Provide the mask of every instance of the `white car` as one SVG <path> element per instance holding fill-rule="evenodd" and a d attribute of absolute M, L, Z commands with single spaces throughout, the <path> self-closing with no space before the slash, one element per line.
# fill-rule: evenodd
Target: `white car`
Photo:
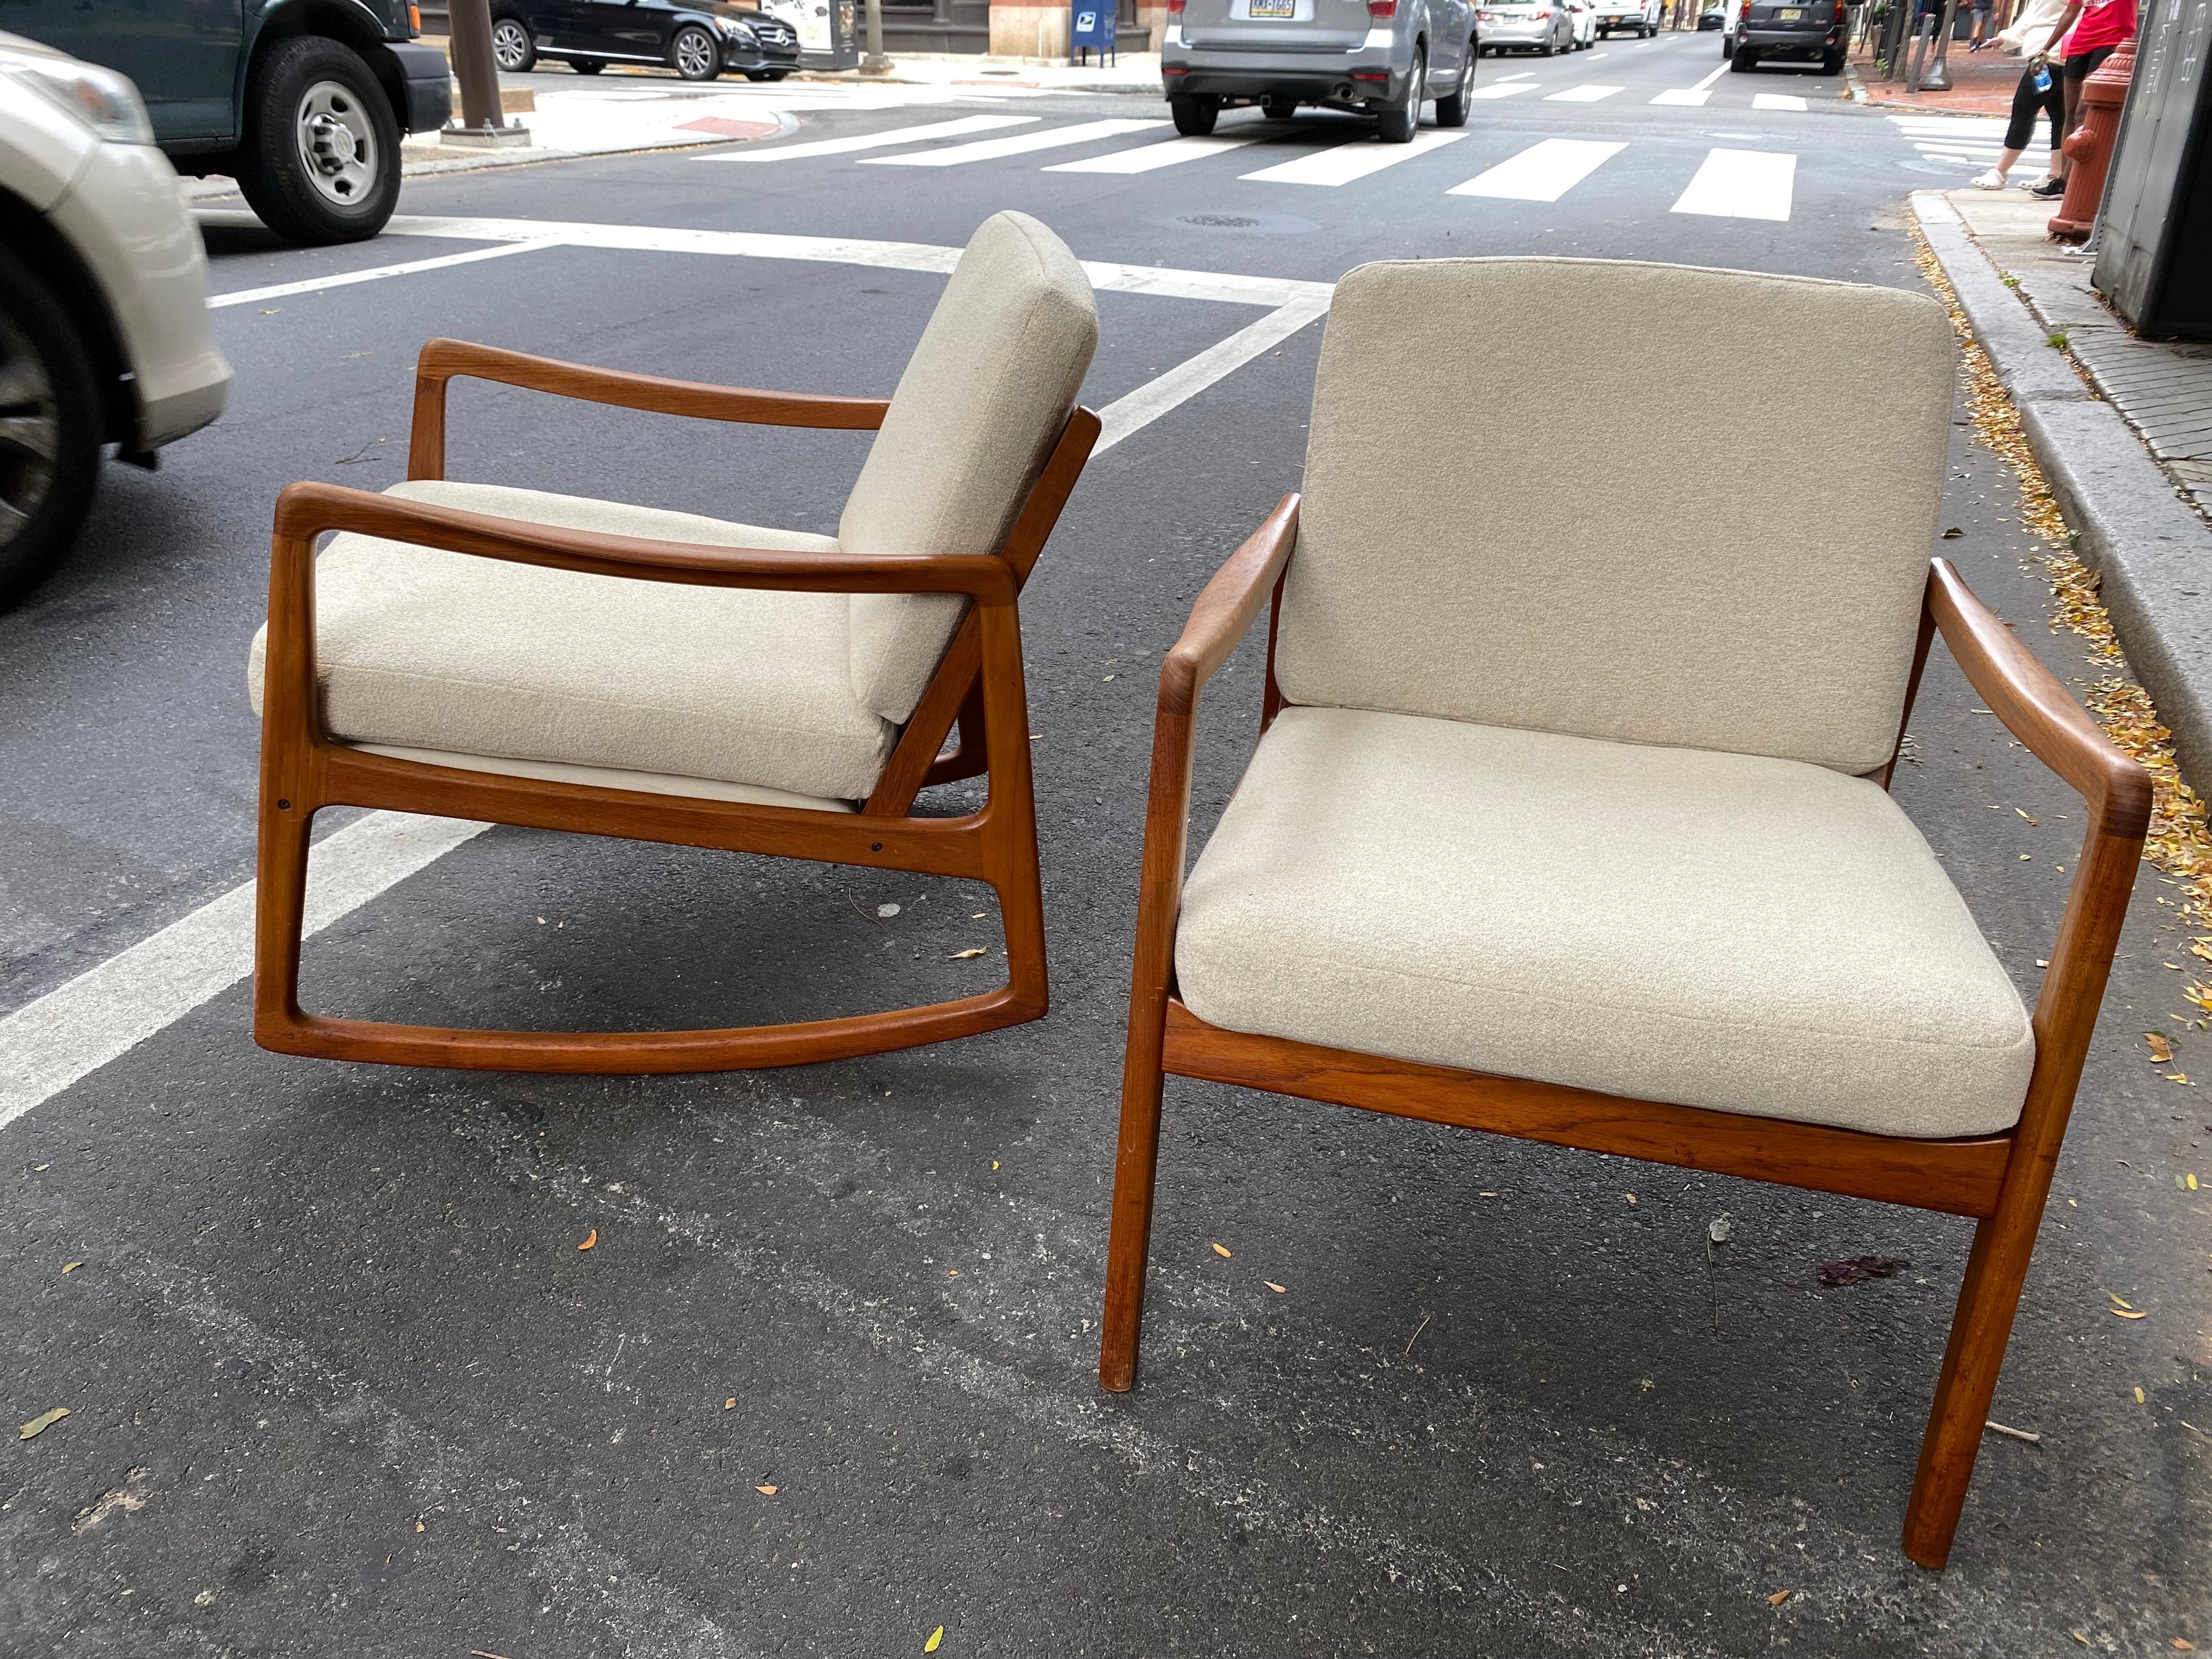
<path fill-rule="evenodd" d="M 205 251 L 135 88 L 122 76 L 0 32 L 0 609 L 21 598 L 65 551 L 90 504 L 105 444 L 116 443 L 121 458 L 151 468 L 156 449 L 204 426 L 222 412 L 233 374 L 210 328 Z"/>
<path fill-rule="evenodd" d="M 1509 50 L 1528 50 L 1547 57 L 1574 50 L 1572 17 L 1563 0 L 1523 0 L 1520 3 L 1480 9 L 1474 14 L 1480 52 L 1498 56 Z"/>
<path fill-rule="evenodd" d="M 1597 27 L 1597 0 L 1565 0 L 1571 15 L 1571 50 L 1586 50 L 1595 46 Z"/>
<path fill-rule="evenodd" d="M 1658 33 L 1661 18 L 1661 0 L 1595 0 L 1595 25 L 1597 33 L 1609 39 L 1616 31 L 1634 33 L 1639 39 L 1649 39 Z"/>

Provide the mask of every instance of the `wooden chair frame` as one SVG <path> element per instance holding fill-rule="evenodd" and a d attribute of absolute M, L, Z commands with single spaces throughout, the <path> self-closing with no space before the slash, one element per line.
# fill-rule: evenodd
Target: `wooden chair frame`
<path fill-rule="evenodd" d="M 1196 1018 L 1176 995 L 1173 949 L 1182 888 L 1191 784 L 1193 724 L 1201 687 L 1237 646 L 1264 600 L 1272 600 L 1262 732 L 1285 703 L 1274 674 L 1274 631 L 1283 580 L 1296 540 L 1299 498 L 1288 495 L 1198 595 L 1182 635 L 1162 663 L 1144 854 L 1100 1360 L 1102 1385 L 1120 1392 L 1134 1382 L 1165 1073 L 1182 1075 L 1521 1138 L 1973 1217 L 1977 1224 L 1904 1526 L 1904 1549 L 1920 1565 L 1941 1569 L 1950 1548 L 2138 865 L 2152 807 L 2149 775 L 2115 748 L 2065 690 L 1972 595 L 1945 560 L 1933 560 L 1904 714 L 1909 716 L 1933 634 L 1939 631 L 1973 688 L 2021 743 L 2085 799 L 2088 825 L 2033 1019 L 2037 1055 L 2019 1123 L 2007 1133 L 1969 1139 L 1916 1139 L 1720 1112 L 1386 1058 L 1218 1028 Z"/>
<path fill-rule="evenodd" d="M 316 1057 L 421 1066 L 566 1073 L 675 1073 L 796 1064 L 901 1048 L 1035 1020 L 1048 1012 L 1048 985 L 1018 597 L 1097 441 L 1098 417 L 1081 407 L 1072 413 L 1002 544 L 994 551 L 941 555 L 757 550 L 666 543 L 546 526 L 310 482 L 292 485 L 279 497 L 272 543 L 259 808 L 253 1032 L 264 1048 Z M 817 592 L 964 593 L 973 603 L 859 813 L 694 799 L 466 770 L 370 753 L 332 739 L 320 727 L 315 659 L 315 540 L 326 531 L 350 531 L 482 557 L 646 580 Z M 999 893 L 1007 949 L 1008 981 L 994 991 L 903 1010 L 777 1025 L 682 1031 L 582 1033 L 472 1030 L 366 1022 L 306 1013 L 297 998 L 309 835 L 316 811 L 337 805 L 476 818 L 517 825 L 983 880 Z M 409 477 L 443 477 L 447 384 L 470 376 L 599 404 L 717 420 L 852 431 L 878 428 L 890 406 L 883 400 L 769 392 L 659 379 L 439 338 L 425 344 L 418 363 Z M 914 817 L 909 809 L 922 787 L 982 775 L 989 779 L 984 806 L 957 817 Z M 939 755 L 956 722 L 958 748 Z"/>

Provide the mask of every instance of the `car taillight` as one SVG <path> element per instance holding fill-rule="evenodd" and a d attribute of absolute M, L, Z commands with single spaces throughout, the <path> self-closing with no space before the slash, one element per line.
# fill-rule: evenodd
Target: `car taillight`
<path fill-rule="evenodd" d="M 410 30 L 416 34 L 421 33 L 421 20 L 419 5 L 410 3 L 408 8 L 408 15 Z"/>
<path fill-rule="evenodd" d="M 1367 8 L 1371 19 L 1386 20 L 1394 18 L 1397 5 L 1397 0 L 1368 0 Z"/>
<path fill-rule="evenodd" d="M 1185 0 L 1167 0 L 1166 9 L 1169 15 L 1176 15 L 1182 14 L 1185 9 Z"/>

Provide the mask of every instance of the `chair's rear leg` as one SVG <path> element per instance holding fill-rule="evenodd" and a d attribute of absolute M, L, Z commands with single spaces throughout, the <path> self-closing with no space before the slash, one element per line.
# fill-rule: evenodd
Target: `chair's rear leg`
<path fill-rule="evenodd" d="M 1121 1114 L 1112 1206 L 1099 1370 L 1101 1384 L 1109 1391 L 1126 1391 L 1133 1386 L 1135 1375 L 1154 1198 L 1164 1079 L 1162 1065 L 1167 997 L 1140 994 L 1133 999 L 1127 1040 Z"/>
<path fill-rule="evenodd" d="M 2033 1244 L 2039 1213 L 2008 1218 L 2002 1210 L 1978 1223 L 1955 1311 L 1905 1518 L 1903 1548 L 1910 1558 L 1923 1567 L 1939 1571 L 1947 1562 L 1984 1431 Z"/>

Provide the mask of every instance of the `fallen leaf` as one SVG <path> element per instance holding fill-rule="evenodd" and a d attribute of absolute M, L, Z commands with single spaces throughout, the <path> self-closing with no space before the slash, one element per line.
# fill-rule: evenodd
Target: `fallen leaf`
<path fill-rule="evenodd" d="M 2136 1403 L 2140 1404 L 2146 1403 L 2146 1397 L 2143 1390 L 2139 1385 L 2132 1389 L 2133 1396 Z"/>
<path fill-rule="evenodd" d="M 2116 1294 L 2108 1291 L 2107 1294 L 2109 1298 L 2120 1308 L 2130 1308 L 2133 1305 Z"/>
<path fill-rule="evenodd" d="M 2178 1071 L 2172 1073 L 2161 1074 L 2169 1081 L 2185 1086 L 2195 1086 L 2184 1073 Z"/>
<path fill-rule="evenodd" d="M 2039 825 L 2039 820 L 2029 816 L 2023 809 L 2014 808 L 2015 812 L 2027 822 L 2032 825 Z"/>
<path fill-rule="evenodd" d="M 587 1251 L 592 1249 L 596 1245 L 598 1239 L 596 1229 L 591 1230 L 586 1237 L 576 1247 L 579 1251 Z"/>
<path fill-rule="evenodd" d="M 1790 1599 L 1793 1593 L 1790 1589 L 1785 1589 L 1772 1594 L 1766 1598 L 1770 1606 L 1778 1607 Z"/>
<path fill-rule="evenodd" d="M 2076 1641 L 2085 1645 L 2089 1645 L 2089 1639 L 2084 1633 L 2078 1630 L 2072 1630 L 2069 1632 Z"/>
<path fill-rule="evenodd" d="M 876 915 L 878 918 L 888 919 L 895 917 L 901 914 L 901 906 L 895 902 L 885 902 L 878 905 L 876 908 Z"/>
<path fill-rule="evenodd" d="M 1628 1193 L 1624 1194 L 1626 1203 L 1632 1206 L 1637 1205 L 1638 1201 L 1637 1196 L 1632 1193 Z"/>
<path fill-rule="evenodd" d="M 736 1397 L 727 1397 L 723 1407 L 726 1411 L 734 1409 L 737 1403 Z"/>
<path fill-rule="evenodd" d="M 2143 1033 L 2150 1049 L 2150 1056 L 2154 1064 L 2170 1064 L 2174 1055 L 2170 1041 L 2162 1034 L 2153 1032 Z"/>
<path fill-rule="evenodd" d="M 1213 1243 L 1211 1247 L 1217 1255 L 1224 1259 L 1231 1259 L 1232 1254 L 1229 1249 L 1218 1243 Z"/>
<path fill-rule="evenodd" d="M 2188 1639 L 2178 1637 L 2172 1639 L 2172 1647 L 2177 1650 L 2190 1651 L 2195 1650 L 2195 1644 Z"/>
<path fill-rule="evenodd" d="M 57 1407 L 44 1413 L 21 1425 L 18 1440 L 26 1441 L 37 1437 L 58 1422 L 71 1414 L 68 1407 Z"/>
<path fill-rule="evenodd" d="M 1910 1259 L 1874 1255 L 1868 1255 L 1821 1262 L 1815 1268 L 1816 1279 L 1821 1285 L 1831 1288 L 1862 1283 L 1872 1279 L 1893 1277 L 1899 1270 L 1911 1266 Z"/>
<path fill-rule="evenodd" d="M 212 1606 L 217 1599 L 217 1592 L 213 1589 L 206 1589 L 198 1593 L 194 1598 L 194 1606 L 204 1607 Z"/>
<path fill-rule="evenodd" d="M 2207 961 L 2212 961 L 2212 939 L 2198 939 L 2192 941 L 2189 948 L 2190 953 Z"/>
<path fill-rule="evenodd" d="M 1271 1291 L 1280 1294 L 1286 1293 L 1286 1287 L 1273 1281 L 1262 1281 Z"/>
<path fill-rule="evenodd" d="M 992 1167 L 994 1171 L 998 1170 L 1000 1167 L 1000 1161 L 994 1159 Z"/>
<path fill-rule="evenodd" d="M 2114 1316 L 2130 1321 L 2143 1319 L 2148 1316 L 2146 1312 L 2124 1310 L 2116 1308 L 2106 1310 Z"/>
<path fill-rule="evenodd" d="M 1963 529 L 1959 526 L 1951 526 L 1942 532 L 1941 539 L 1951 539 L 1959 538 L 1963 536 Z"/>
<path fill-rule="evenodd" d="M 952 953 L 948 959 L 957 961 L 981 957 L 986 954 L 986 947 L 975 947 Z"/>
<path fill-rule="evenodd" d="M 756 1486 L 756 1491 L 763 1495 L 769 1496 L 776 1495 L 779 1490 L 778 1486 L 772 1484 L 761 1484 Z"/>
<path fill-rule="evenodd" d="M 932 1633 L 927 1640 L 923 1650 L 925 1653 L 934 1653 L 941 1644 L 945 1632 L 945 1627 L 940 1625 Z"/>
<path fill-rule="evenodd" d="M 1497 1191 L 1479 1191 L 1477 1196 L 1483 1198 L 1495 1198 L 1500 1195 Z"/>
<path fill-rule="evenodd" d="M 82 1261 L 66 1262 L 61 1269 L 62 1273 L 66 1274 L 74 1271 L 84 1265 Z"/>
<path fill-rule="evenodd" d="M 2199 1189 L 2199 1183 L 2197 1176 L 2192 1171 L 2185 1175 L 2184 1178 L 2188 1190 L 2195 1191 Z"/>

